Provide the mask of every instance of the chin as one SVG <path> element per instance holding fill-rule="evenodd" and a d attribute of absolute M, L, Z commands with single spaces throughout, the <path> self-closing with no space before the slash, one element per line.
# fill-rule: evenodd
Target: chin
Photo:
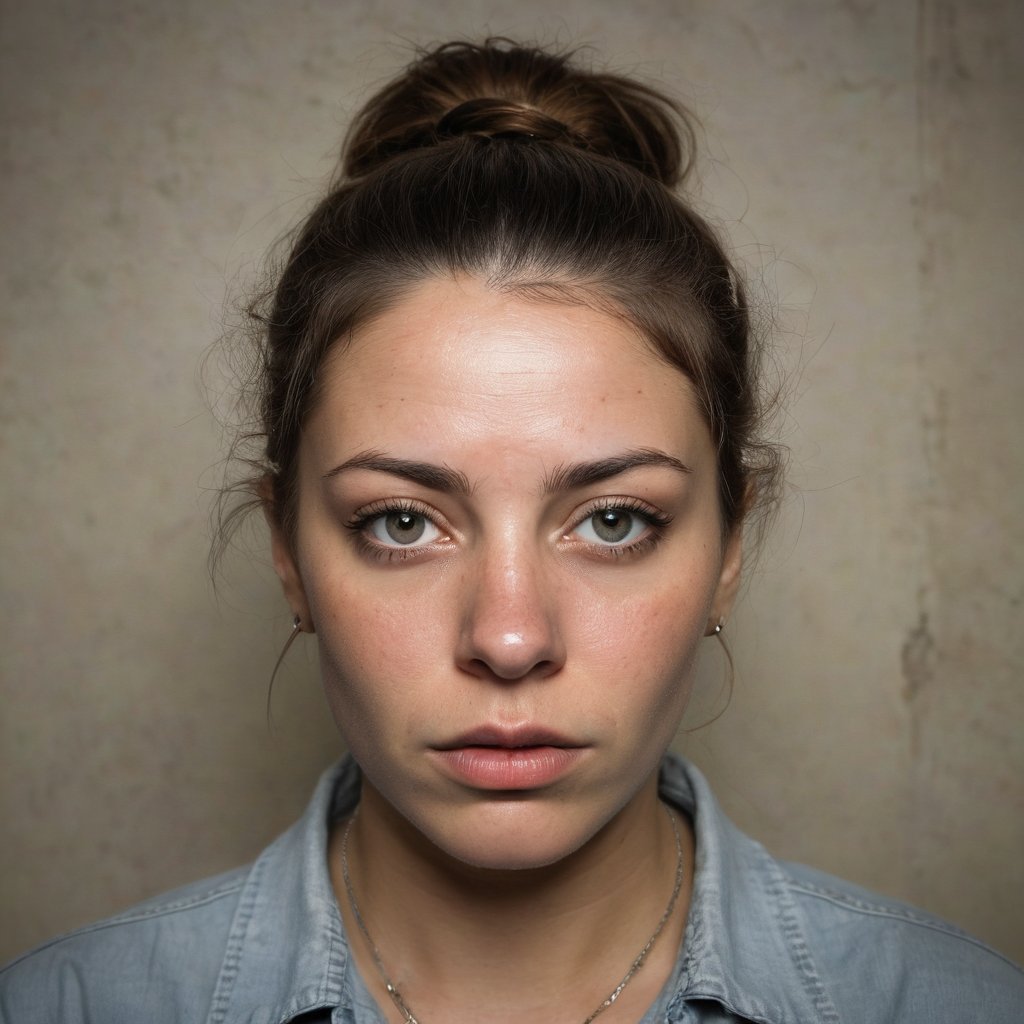
<path fill-rule="evenodd" d="M 526 871 L 544 868 L 557 863 L 576 851 L 584 843 L 558 842 L 549 836 L 532 838 L 521 834 L 507 842 L 475 842 L 471 839 L 464 842 L 446 842 L 438 845 L 449 856 L 467 866 L 483 870 L 500 871 Z"/>
<path fill-rule="evenodd" d="M 459 815 L 457 820 L 443 823 L 423 823 L 422 833 L 442 852 L 457 861 L 474 868 L 499 871 L 518 871 L 544 868 L 563 860 L 584 846 L 602 827 L 606 818 L 599 814 L 593 817 L 573 814 L 562 805 L 546 806 L 530 800 L 495 803 L 485 807 L 476 806 L 470 814 Z"/>

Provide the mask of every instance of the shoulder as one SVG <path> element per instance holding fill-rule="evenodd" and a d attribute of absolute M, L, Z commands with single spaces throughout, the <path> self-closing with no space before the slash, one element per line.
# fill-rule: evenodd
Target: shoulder
<path fill-rule="evenodd" d="M 1024 972 L 1008 959 L 961 930 L 925 912 L 805 866 L 779 860 L 734 825 L 720 809 L 704 777 L 690 762 L 672 757 L 662 764 L 661 795 L 692 816 L 698 850 L 686 940 L 695 939 L 686 952 L 687 988 L 681 995 L 716 1000 L 746 1019 L 777 1022 L 818 1021 L 833 1024 L 873 1024 L 878 1021 L 906 1024 L 964 1024 L 984 1019 L 987 1024 L 1020 1024 L 1024 1019 Z"/>
<path fill-rule="evenodd" d="M 1024 1005 L 1024 971 L 1007 958 L 956 927 L 921 910 L 802 865 L 776 861 L 803 926 L 808 951 L 843 1020 L 863 1020 L 865 1003 L 885 1011 L 886 1019 L 937 1024 L 984 1019 L 992 1024 L 1020 1022 Z"/>
<path fill-rule="evenodd" d="M 204 1021 L 224 959 L 228 936 L 248 870 L 241 869 L 180 888 L 138 905 L 118 915 L 54 939 L 12 961 L 0 971 L 0 1024 L 32 1024 L 59 1020 L 68 1024 L 117 1024 L 132 1020 L 132 1007 L 144 1006 L 154 1008 L 148 1023 Z"/>

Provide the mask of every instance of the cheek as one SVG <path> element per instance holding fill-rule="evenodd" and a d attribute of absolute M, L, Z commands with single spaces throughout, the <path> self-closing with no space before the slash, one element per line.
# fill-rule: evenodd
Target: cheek
<path fill-rule="evenodd" d="M 328 701 L 341 733 L 351 747 L 356 735 L 380 737 L 385 725 L 392 732 L 410 717 L 414 719 L 417 702 L 425 698 L 423 682 L 431 677 L 430 664 L 439 647 L 440 622 L 430 616 L 438 604 L 409 594 L 389 595 L 378 587 L 364 586 L 355 575 L 319 581 L 307 590 L 317 629 L 322 677 Z"/>
<path fill-rule="evenodd" d="M 683 713 L 688 695 L 696 657 L 706 624 L 709 599 L 703 588 L 680 585 L 656 589 L 639 589 L 616 600 L 589 601 L 581 623 L 579 651 L 604 680 L 609 706 L 644 703 L 650 715 Z"/>

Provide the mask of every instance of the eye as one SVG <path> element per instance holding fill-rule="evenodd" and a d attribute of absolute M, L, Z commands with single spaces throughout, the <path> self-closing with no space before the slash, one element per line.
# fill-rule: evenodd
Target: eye
<path fill-rule="evenodd" d="M 576 526 L 573 532 L 588 542 L 603 546 L 628 546 L 642 537 L 651 527 L 650 519 L 629 509 L 615 506 L 596 509 L 589 516 Z"/>
<path fill-rule="evenodd" d="M 442 535 L 438 527 L 424 515 L 409 509 L 397 509 L 369 518 L 365 523 L 364 529 L 376 542 L 388 547 L 412 547 L 428 545 L 438 540 Z"/>

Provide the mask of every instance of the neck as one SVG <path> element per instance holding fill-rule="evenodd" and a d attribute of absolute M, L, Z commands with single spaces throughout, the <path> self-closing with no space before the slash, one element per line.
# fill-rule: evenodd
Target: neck
<path fill-rule="evenodd" d="M 616 988 L 664 915 L 675 881 L 678 854 L 671 823 L 658 801 L 654 775 L 632 801 L 581 848 L 545 867 L 505 871 L 472 867 L 445 854 L 408 823 L 365 781 L 359 812 L 349 831 L 348 854 L 351 884 L 363 918 L 390 977 L 421 1024 L 441 1024 L 453 1020 L 491 1024 L 532 1019 L 579 1024 Z M 684 877 L 674 909 L 643 965 L 602 1018 L 602 1024 L 639 1020 L 674 967 L 685 924 L 693 867 L 693 842 L 688 821 L 673 811 L 682 842 Z M 385 1012 L 399 1021 L 351 909 L 341 869 L 342 823 L 332 837 L 330 857 L 334 885 L 360 974 Z"/>

